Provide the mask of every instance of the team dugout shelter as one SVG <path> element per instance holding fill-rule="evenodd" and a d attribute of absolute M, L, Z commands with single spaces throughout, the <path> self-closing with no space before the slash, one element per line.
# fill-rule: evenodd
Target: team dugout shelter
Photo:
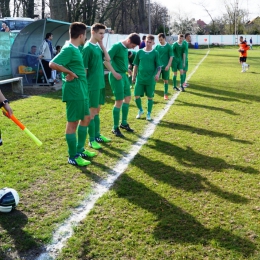
<path fill-rule="evenodd" d="M 39 52 L 46 35 L 46 33 L 52 33 L 53 37 L 52 44 L 54 48 L 59 45 L 60 46 L 64 45 L 65 41 L 69 40 L 69 29 L 70 23 L 65 22 L 51 19 L 41 19 L 34 22 L 24 27 L 16 37 L 11 48 L 10 54 L 10 58 L 11 70 L 13 77 L 24 76 L 25 81 L 28 83 L 33 83 L 43 85 L 43 81 L 47 84 L 48 80 L 46 76 L 45 72 L 40 59 L 36 70 L 31 70 L 27 63 L 27 59 L 28 55 L 37 58 L 40 54 Z M 32 45 L 37 47 L 35 55 L 30 54 Z M 87 39 L 91 38 L 90 37 L 90 33 L 91 27 L 87 25 Z"/>

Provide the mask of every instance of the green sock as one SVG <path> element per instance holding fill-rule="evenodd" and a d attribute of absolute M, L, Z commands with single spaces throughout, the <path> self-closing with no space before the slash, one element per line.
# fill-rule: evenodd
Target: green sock
<path fill-rule="evenodd" d="M 142 104 L 140 96 L 139 98 L 135 99 L 135 102 L 137 106 L 140 111 L 143 111 Z"/>
<path fill-rule="evenodd" d="M 184 82 L 183 78 L 184 80 L 184 75 L 180 75 L 180 79 L 181 83 L 180 81 L 181 85 L 182 87 Z"/>
<path fill-rule="evenodd" d="M 97 115 L 94 117 L 95 127 L 95 137 L 99 137 L 100 135 L 100 119 L 99 115 Z"/>
<path fill-rule="evenodd" d="M 152 99 L 148 99 L 147 102 L 147 109 L 148 113 L 151 113 L 152 111 L 153 104 L 153 100 Z"/>
<path fill-rule="evenodd" d="M 114 129 L 118 128 L 119 124 L 120 114 L 120 108 L 118 108 L 114 106 L 113 109 L 113 117 L 114 125 Z"/>
<path fill-rule="evenodd" d="M 74 134 L 65 134 L 66 139 L 68 147 L 68 151 L 69 155 L 70 158 L 74 158 L 76 156 L 77 152 L 76 146 L 77 144 L 76 133 L 72 133 Z"/>
<path fill-rule="evenodd" d="M 173 78 L 173 83 L 175 89 L 177 86 L 177 75 L 174 75 Z"/>
<path fill-rule="evenodd" d="M 164 94 L 167 95 L 168 93 L 168 83 L 164 83 Z"/>
<path fill-rule="evenodd" d="M 125 103 L 123 103 L 122 108 L 122 123 L 123 125 L 127 125 L 127 120 L 129 109 L 129 104 Z"/>
<path fill-rule="evenodd" d="M 94 119 L 91 119 L 91 120 L 88 126 L 89 140 L 91 142 L 95 140 L 95 123 Z"/>
<path fill-rule="evenodd" d="M 184 73 L 183 76 L 183 84 L 185 82 L 186 78 L 186 73 Z"/>
<path fill-rule="evenodd" d="M 88 127 L 87 126 L 83 126 L 79 125 L 77 130 L 78 136 L 77 152 L 79 153 L 83 151 L 84 149 L 85 144 L 86 140 Z"/>

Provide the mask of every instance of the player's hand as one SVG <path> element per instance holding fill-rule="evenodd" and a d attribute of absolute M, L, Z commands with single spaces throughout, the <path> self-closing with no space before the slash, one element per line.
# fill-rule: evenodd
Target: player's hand
<path fill-rule="evenodd" d="M 128 75 L 132 76 L 132 72 L 129 68 L 128 73 Z"/>
<path fill-rule="evenodd" d="M 155 77 L 155 81 L 158 81 L 159 79 L 159 75 L 156 75 Z"/>
<path fill-rule="evenodd" d="M 169 70 L 169 66 L 166 66 L 165 69 L 165 71 L 168 71 Z"/>
<path fill-rule="evenodd" d="M 113 75 L 117 80 L 121 80 L 122 78 L 122 77 L 119 73 L 115 72 Z"/>
<path fill-rule="evenodd" d="M 135 83 L 136 82 L 136 78 L 133 74 L 132 76 L 132 82 Z"/>
<path fill-rule="evenodd" d="M 68 81 L 71 81 L 75 79 L 75 78 L 79 78 L 78 77 L 75 73 L 71 72 L 72 73 L 68 73 L 65 78 L 67 82 Z"/>

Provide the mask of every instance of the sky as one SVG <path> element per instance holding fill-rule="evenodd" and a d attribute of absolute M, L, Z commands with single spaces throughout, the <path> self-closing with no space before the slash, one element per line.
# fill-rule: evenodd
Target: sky
<path fill-rule="evenodd" d="M 194 18 L 197 20 L 200 19 L 207 23 L 208 23 L 212 20 L 205 10 L 199 3 L 203 3 L 205 7 L 206 7 L 213 18 L 222 16 L 226 9 L 225 10 L 224 0 L 178 0 L 180 1 L 172 0 L 152 0 L 152 2 L 156 2 L 164 6 L 168 9 L 171 16 L 173 16 L 174 12 L 178 14 L 182 13 L 189 17 Z M 260 15 L 260 0 L 226 0 L 227 3 L 233 3 L 238 2 L 238 8 L 248 10 L 249 16 L 249 20 L 250 20 Z"/>

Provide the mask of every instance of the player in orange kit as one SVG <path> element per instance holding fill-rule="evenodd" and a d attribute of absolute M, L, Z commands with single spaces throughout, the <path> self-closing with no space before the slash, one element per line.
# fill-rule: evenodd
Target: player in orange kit
<path fill-rule="evenodd" d="M 248 70 L 250 65 L 246 63 L 247 57 L 247 50 L 251 49 L 250 48 L 247 44 L 243 39 L 243 36 L 240 36 L 240 42 L 238 52 L 239 50 L 240 55 L 239 59 L 240 63 L 242 66 L 242 71 L 240 72 L 246 72 L 246 70 Z"/>

